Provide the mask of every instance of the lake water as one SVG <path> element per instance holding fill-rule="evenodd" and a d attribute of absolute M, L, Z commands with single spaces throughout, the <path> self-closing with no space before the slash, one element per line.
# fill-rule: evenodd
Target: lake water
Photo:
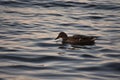
<path fill-rule="evenodd" d="M 120 0 L 0 0 L 0 80 L 119 80 L 120 78 Z M 96 41 L 95 45 L 87 46 L 82 46 L 62 45 L 60 40 L 54 40 L 61 31 L 65 32 L 69 35 L 80 34 L 97 36 L 98 38 Z"/>

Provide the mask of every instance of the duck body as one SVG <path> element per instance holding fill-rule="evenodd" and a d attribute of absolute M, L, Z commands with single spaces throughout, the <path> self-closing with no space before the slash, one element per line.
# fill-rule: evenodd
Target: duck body
<path fill-rule="evenodd" d="M 92 36 L 79 35 L 67 36 L 68 35 L 64 32 L 60 32 L 56 39 L 62 38 L 62 43 L 64 44 L 68 43 L 67 44 L 80 45 L 94 45 L 95 43 L 95 41 L 96 37 Z"/>

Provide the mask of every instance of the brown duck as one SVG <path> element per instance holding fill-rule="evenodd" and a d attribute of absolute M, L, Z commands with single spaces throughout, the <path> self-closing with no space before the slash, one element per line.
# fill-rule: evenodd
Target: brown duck
<path fill-rule="evenodd" d="M 94 45 L 95 43 L 96 36 L 95 38 L 95 36 L 91 36 L 79 35 L 68 36 L 65 32 L 60 32 L 56 39 L 62 38 L 62 43 L 65 44 L 66 43 L 76 45 Z"/>

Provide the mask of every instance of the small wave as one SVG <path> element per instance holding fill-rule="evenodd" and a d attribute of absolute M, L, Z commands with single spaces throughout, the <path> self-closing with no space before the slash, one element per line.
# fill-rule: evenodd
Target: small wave
<path fill-rule="evenodd" d="M 116 53 L 114 52 L 119 53 L 120 51 L 118 50 L 110 49 L 104 48 L 102 48 L 98 51 L 103 52 L 108 52 L 113 53 L 111 52 Z"/>
<path fill-rule="evenodd" d="M 87 16 L 83 18 L 87 19 L 91 19 L 100 20 L 106 17 L 98 16 Z"/>
<path fill-rule="evenodd" d="M 89 3 L 86 5 L 82 7 L 87 8 L 93 8 L 97 9 L 110 10 L 119 10 L 120 6 L 118 5 L 107 4 L 99 3 L 92 3 L 94 4 Z"/>
<path fill-rule="evenodd" d="M 102 69 L 98 66 L 93 66 L 91 67 L 84 67 L 76 68 L 76 71 L 100 71 Z"/>
<path fill-rule="evenodd" d="M 58 25 L 65 26 L 75 26 L 77 24 L 73 23 L 62 23 Z"/>
<path fill-rule="evenodd" d="M 11 37 L 0 35 L 0 39 L 9 39 L 14 37 Z"/>
<path fill-rule="evenodd" d="M 45 56 L 41 58 L 43 61 L 68 61 L 73 60 L 75 59 L 65 57 L 57 56 Z"/>
<path fill-rule="evenodd" d="M 50 69 L 50 67 L 41 66 L 37 67 L 38 66 L 33 66 L 21 65 L 14 65 L 12 66 L 0 66 L 1 69 L 16 69 L 20 70 L 18 69 L 23 70 L 39 70 Z"/>
<path fill-rule="evenodd" d="M 120 58 L 120 54 L 105 54 L 105 56 L 115 58 Z"/>
<path fill-rule="evenodd" d="M 114 62 L 107 62 L 109 63 L 104 63 L 97 66 L 92 66 L 84 67 L 80 67 L 76 68 L 76 71 L 119 71 L 120 69 L 120 63 Z"/>
<path fill-rule="evenodd" d="M 120 30 L 104 30 L 104 32 L 105 32 L 117 33 L 115 32 L 120 33 Z"/>
<path fill-rule="evenodd" d="M 82 54 L 81 57 L 88 58 L 99 58 L 93 55 L 87 54 Z"/>
<path fill-rule="evenodd" d="M 16 52 L 20 50 L 17 49 L 11 49 L 4 47 L 0 47 L 0 51 L 5 52 Z"/>
<path fill-rule="evenodd" d="M 17 7 L 21 5 L 25 5 L 23 2 L 17 1 L 0 1 L 0 5 L 10 6 L 15 7 Z M 21 6 L 21 7 L 22 7 L 23 6 Z"/>
<path fill-rule="evenodd" d="M 94 3 L 86 2 L 82 2 L 68 1 L 39 1 L 41 2 L 37 1 L 0 1 L 0 5 L 10 6 L 15 7 L 27 7 L 36 6 L 48 8 L 49 7 L 67 7 L 68 8 L 72 7 L 76 7 L 80 8 L 78 7 L 87 8 L 99 9 L 108 10 L 119 10 L 120 8 L 120 6 L 117 4 L 110 4 L 100 3 L 96 3 L 92 2 Z"/>
<path fill-rule="evenodd" d="M 68 2 L 62 1 L 39 1 L 41 2 L 35 1 L 0 1 L 0 5 L 5 5 L 15 7 L 19 7 L 32 6 L 36 6 L 49 7 L 73 7 L 80 4 L 84 4 L 85 3 L 81 3 L 69 1 Z"/>
<path fill-rule="evenodd" d="M 73 61 L 78 59 L 76 59 L 70 58 L 58 56 L 42 56 L 36 57 L 32 56 L 34 57 L 29 57 L 29 58 L 25 56 L 23 57 L 24 56 L 10 55 L 0 55 L 0 59 L 14 60 L 17 61 L 29 62 L 40 63 L 52 61 Z"/>
<path fill-rule="evenodd" d="M 113 4 L 115 5 L 111 4 L 97 3 L 92 3 L 86 2 L 88 3 L 84 2 L 80 2 L 70 1 L 52 1 L 54 2 L 49 2 L 39 3 L 35 3 L 32 5 L 36 5 L 44 7 L 77 7 L 90 8 L 101 9 L 106 10 L 110 10 L 113 9 L 111 10 L 115 9 L 118 10 L 120 7 L 119 5 L 117 5 Z"/>
<path fill-rule="evenodd" d="M 12 11 L 4 10 L 5 13 L 15 14 L 26 15 L 32 15 L 30 13 L 26 13 L 18 11 L 14 11 L 10 10 Z"/>
<path fill-rule="evenodd" d="M 17 35 L 26 34 L 28 32 L 24 31 L 21 31 L 11 30 L 7 32 L 8 34 Z"/>
<path fill-rule="evenodd" d="M 27 58 L 18 56 L 12 55 L 1 55 L 0 58 L 1 59 L 13 60 L 18 61 L 31 61 L 29 60 L 33 61 L 32 60 Z"/>
<path fill-rule="evenodd" d="M 34 3 L 34 5 L 36 5 L 46 7 L 78 7 L 76 6 L 87 4 L 85 3 L 76 2 L 70 1 L 53 1 L 55 2 L 50 2 L 38 3 Z"/>
<path fill-rule="evenodd" d="M 91 28 L 93 27 L 88 25 L 84 25 L 73 23 L 62 23 L 57 25 L 64 26 L 71 26 L 83 28 Z"/>
<path fill-rule="evenodd" d="M 116 71 L 119 71 L 120 69 L 120 63 L 116 62 L 110 62 L 102 64 L 103 66 L 104 68 L 105 66 L 105 69 Z"/>

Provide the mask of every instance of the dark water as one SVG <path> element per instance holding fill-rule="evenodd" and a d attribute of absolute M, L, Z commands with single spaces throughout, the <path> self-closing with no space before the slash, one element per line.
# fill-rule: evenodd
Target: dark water
<path fill-rule="evenodd" d="M 0 0 L 0 80 L 119 80 L 120 78 L 120 0 Z M 95 45 L 89 46 L 81 46 L 61 45 L 61 41 L 56 41 L 54 40 L 60 31 L 65 31 L 68 35 L 78 34 L 93 35 L 98 37 Z"/>

